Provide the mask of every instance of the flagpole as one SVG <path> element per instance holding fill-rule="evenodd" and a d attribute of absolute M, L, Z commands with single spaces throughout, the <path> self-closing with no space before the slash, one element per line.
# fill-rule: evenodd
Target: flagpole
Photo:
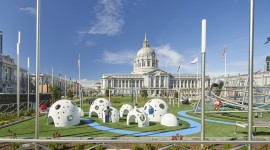
<path fill-rule="evenodd" d="M 36 18 L 36 103 L 35 124 L 35 139 L 39 139 L 39 98 L 40 100 L 39 93 L 39 82 L 40 64 L 40 0 L 37 0 L 36 13 L 37 11 Z M 36 143 L 35 145 L 35 150 L 39 149 L 38 148 L 38 146 Z"/>
<path fill-rule="evenodd" d="M 252 141 L 252 137 L 253 129 L 252 124 L 253 126 L 253 82 L 250 81 L 253 81 L 253 75 L 254 51 L 254 0 L 250 0 L 250 19 L 249 26 L 250 24 L 249 33 L 249 69 L 249 79 L 248 104 L 248 141 Z M 249 143 L 248 149 L 250 150 L 252 149 L 252 145 L 250 144 Z"/>
<path fill-rule="evenodd" d="M 19 118 L 19 114 L 20 108 L 19 108 L 20 106 L 20 30 L 18 33 L 17 51 L 17 115 Z"/>
<path fill-rule="evenodd" d="M 225 44 L 225 50 L 224 48 L 225 54 L 224 55 L 225 59 L 224 57 L 225 61 L 225 73 L 224 77 L 226 77 L 227 73 L 226 68 L 226 60 L 227 50 L 227 46 Z"/>
<path fill-rule="evenodd" d="M 179 79 L 179 88 L 178 101 L 178 106 L 179 108 L 180 98 L 180 86 L 181 86 L 180 82 L 181 84 L 180 75 L 180 65 L 178 69 L 179 69 L 178 71 Z"/>
<path fill-rule="evenodd" d="M 28 77 L 28 82 L 27 86 L 28 84 L 27 93 L 27 109 L 29 112 L 29 93 L 30 87 L 29 89 L 30 76 L 29 72 L 30 64 L 30 60 L 28 56 L 27 63 Z"/>
<path fill-rule="evenodd" d="M 53 88 L 54 85 L 54 79 L 53 74 L 54 76 L 53 66 L 52 69 L 52 81 L 51 82 Z"/>
<path fill-rule="evenodd" d="M 197 80 L 196 84 L 197 90 L 197 96 L 199 96 L 198 87 L 198 59 L 197 62 L 197 66 L 196 64 L 197 69 L 196 67 L 197 75 Z"/>
<path fill-rule="evenodd" d="M 65 99 L 66 97 L 66 87 L 67 89 L 66 85 L 67 87 L 66 82 L 66 73 L 65 76 Z"/>
<path fill-rule="evenodd" d="M 82 107 L 82 99 L 81 92 L 81 88 L 80 83 L 81 85 L 80 76 L 80 53 L 79 55 L 78 65 L 79 69 L 79 90 L 80 104 L 81 109 Z"/>

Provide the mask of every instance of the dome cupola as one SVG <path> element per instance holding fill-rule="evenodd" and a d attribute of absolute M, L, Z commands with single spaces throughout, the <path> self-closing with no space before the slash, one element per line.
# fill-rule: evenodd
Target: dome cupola
<path fill-rule="evenodd" d="M 134 66 L 132 74 L 141 74 L 154 70 L 158 68 L 158 61 L 156 57 L 155 51 L 151 48 L 149 47 L 149 43 L 145 34 L 145 40 L 144 38 L 143 46 L 138 52 L 134 61 Z"/>

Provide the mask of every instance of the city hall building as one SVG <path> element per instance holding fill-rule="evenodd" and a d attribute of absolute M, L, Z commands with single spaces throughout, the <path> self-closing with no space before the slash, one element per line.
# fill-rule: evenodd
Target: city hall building
<path fill-rule="evenodd" d="M 148 96 L 167 95 L 172 96 L 176 92 L 180 90 L 180 96 L 186 97 L 195 96 L 199 96 L 201 92 L 200 93 L 201 85 L 201 79 L 200 74 L 197 78 L 197 74 L 172 74 L 163 70 L 159 69 L 158 63 L 158 59 L 154 50 L 149 45 L 149 43 L 145 35 L 142 48 L 138 51 L 133 63 L 133 71 L 129 74 L 104 74 L 101 79 L 99 92 L 105 94 L 106 89 L 111 89 L 111 95 L 129 95 L 133 93 L 139 94 L 141 89 L 147 90 Z M 210 86 L 210 77 L 206 75 L 206 88 Z"/>

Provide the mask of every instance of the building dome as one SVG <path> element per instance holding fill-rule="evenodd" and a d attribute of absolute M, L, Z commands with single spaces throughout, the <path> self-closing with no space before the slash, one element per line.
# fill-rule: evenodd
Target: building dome
<path fill-rule="evenodd" d="M 135 58 L 134 63 L 134 68 L 132 74 L 143 74 L 151 71 L 157 69 L 158 65 L 158 61 L 154 50 L 153 49 L 149 47 L 149 44 L 147 39 L 145 35 L 144 43 L 143 41 L 143 46 L 138 52 Z"/>
<path fill-rule="evenodd" d="M 142 47 L 138 52 L 136 56 L 137 60 L 139 58 L 146 58 L 144 59 L 149 58 L 153 58 L 151 57 L 155 58 L 156 56 L 155 52 L 154 51 L 154 50 L 149 47 Z"/>

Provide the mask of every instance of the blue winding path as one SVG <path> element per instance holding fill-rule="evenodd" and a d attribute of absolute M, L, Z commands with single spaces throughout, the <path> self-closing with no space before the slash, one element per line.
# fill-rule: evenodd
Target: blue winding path
<path fill-rule="evenodd" d="M 190 127 L 186 129 L 172 131 L 166 132 L 144 132 L 134 131 L 119 129 L 111 128 L 104 126 L 101 125 L 91 120 L 85 118 L 81 118 L 81 120 L 88 124 L 90 126 L 96 129 L 105 131 L 110 132 L 121 134 L 130 134 L 136 136 L 143 136 L 162 137 L 167 137 L 178 134 L 183 135 L 183 136 L 197 133 L 201 131 L 201 124 L 197 122 L 187 118 L 190 118 L 199 120 L 201 119 L 193 116 L 190 116 L 185 113 L 191 110 L 185 110 L 187 111 L 182 111 L 178 112 L 179 115 L 184 117 L 188 117 L 186 118 L 178 118 L 190 124 Z M 220 121 L 216 120 L 212 120 L 206 119 L 206 121 L 225 124 L 235 125 L 235 123 L 229 122 Z"/>
<path fill-rule="evenodd" d="M 182 111 L 178 112 L 179 115 L 185 117 L 194 119 L 199 120 L 200 120 L 202 119 L 197 117 L 191 116 L 185 113 L 192 111 L 190 110 L 184 110 L 186 111 Z M 229 122 L 221 121 L 217 120 L 205 119 L 205 121 L 210 122 L 224 124 L 231 125 L 235 125 L 235 122 Z"/>

